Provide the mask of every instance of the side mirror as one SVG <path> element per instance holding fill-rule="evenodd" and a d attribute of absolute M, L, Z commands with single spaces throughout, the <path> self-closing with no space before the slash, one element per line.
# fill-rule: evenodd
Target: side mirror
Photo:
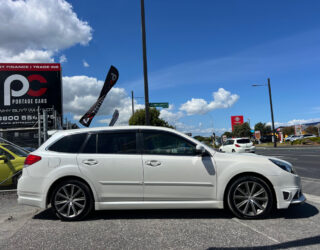
<path fill-rule="evenodd" d="M 204 155 L 206 152 L 205 148 L 201 145 L 196 145 L 196 152 L 200 155 Z"/>
<path fill-rule="evenodd" d="M 0 155 L 0 161 L 2 161 L 3 160 L 5 164 L 8 160 L 7 156 L 3 155 Z"/>

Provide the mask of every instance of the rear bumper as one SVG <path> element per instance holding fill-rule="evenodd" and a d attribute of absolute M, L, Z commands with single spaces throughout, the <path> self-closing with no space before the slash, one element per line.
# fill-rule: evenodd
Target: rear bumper
<path fill-rule="evenodd" d="M 253 146 L 249 148 L 236 148 L 236 152 L 241 153 L 255 153 L 256 149 L 255 146 Z"/>
<path fill-rule="evenodd" d="M 18 198 L 18 204 L 25 205 L 27 205 L 42 208 L 46 208 L 46 199 L 45 195 L 41 193 L 42 188 L 43 178 L 31 178 L 26 175 L 24 175 L 19 179 L 18 184 L 17 190 Z"/>

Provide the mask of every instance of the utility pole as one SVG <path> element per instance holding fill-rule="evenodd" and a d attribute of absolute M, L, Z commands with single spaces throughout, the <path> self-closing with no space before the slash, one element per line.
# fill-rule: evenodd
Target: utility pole
<path fill-rule="evenodd" d="M 145 102 L 145 123 L 146 125 L 150 125 L 149 110 L 149 98 L 148 83 L 147 64 L 146 45 L 146 41 L 145 22 L 145 15 L 144 0 L 141 0 L 141 18 L 142 34 L 142 38 L 143 58 L 143 64 L 144 78 L 144 82 Z"/>
<path fill-rule="evenodd" d="M 38 147 L 42 146 L 41 145 L 41 117 L 40 108 L 38 105 Z"/>
<path fill-rule="evenodd" d="M 271 113 L 272 123 L 273 139 L 274 143 L 274 147 L 277 147 L 276 137 L 275 133 L 274 118 L 273 109 L 272 100 L 271 91 L 270 78 L 268 78 L 268 83 L 269 95 L 270 105 Z"/>
<path fill-rule="evenodd" d="M 47 139 L 47 137 L 48 123 L 47 110 L 45 109 L 43 109 L 43 133 L 44 143 Z"/>
<path fill-rule="evenodd" d="M 271 113 L 272 125 L 272 129 L 273 137 L 274 147 L 277 147 L 277 145 L 275 131 L 274 120 L 273 107 L 272 102 L 271 89 L 270 78 L 268 78 L 268 82 L 267 86 L 268 84 L 269 97 Z M 260 86 L 266 86 L 266 84 L 260 85 L 262 84 L 254 84 L 251 86 L 255 87 Z"/>
<path fill-rule="evenodd" d="M 134 93 L 135 92 L 131 91 L 132 103 L 132 115 L 134 115 Z"/>

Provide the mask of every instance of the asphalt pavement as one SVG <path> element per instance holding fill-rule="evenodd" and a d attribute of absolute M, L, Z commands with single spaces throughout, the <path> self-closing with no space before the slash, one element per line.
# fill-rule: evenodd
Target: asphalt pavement
<path fill-rule="evenodd" d="M 147 210 L 101 211 L 95 212 L 88 220 L 77 222 L 62 222 L 53 215 L 50 209 L 44 210 L 38 210 L 32 207 L 18 206 L 16 202 L 16 195 L 14 193 L 4 196 L 0 196 L 0 249 L 244 249 L 248 248 L 257 249 L 284 249 L 291 248 L 320 249 L 320 217 L 319 212 L 320 204 L 309 201 L 303 205 L 291 207 L 289 209 L 276 211 L 271 218 L 260 220 L 240 220 L 234 217 L 228 212 L 224 210 Z M 15 213 L 20 209 L 22 213 Z"/>
<path fill-rule="evenodd" d="M 303 192 L 308 194 L 320 196 L 320 147 L 303 147 L 285 147 L 271 148 L 273 147 L 263 148 L 257 147 L 256 153 L 262 155 L 273 156 L 287 161 L 293 164 L 294 167 L 298 173 L 302 178 L 302 184 Z"/>
<path fill-rule="evenodd" d="M 271 155 L 291 162 L 302 177 L 303 190 L 307 195 L 307 202 L 301 205 L 293 206 L 288 209 L 275 211 L 271 217 L 263 220 L 240 220 L 234 217 L 226 210 L 220 210 L 216 209 L 208 210 L 199 209 L 195 210 L 147 210 L 99 211 L 93 213 L 87 220 L 78 222 L 62 222 L 56 218 L 50 209 L 43 210 L 26 206 L 19 206 L 16 201 L 17 197 L 14 191 L 0 192 L 0 249 L 248 249 L 320 249 L 320 201 L 319 190 L 320 176 L 319 172 L 320 164 L 320 148 L 276 148 L 259 148 L 256 153 L 264 155 Z"/>

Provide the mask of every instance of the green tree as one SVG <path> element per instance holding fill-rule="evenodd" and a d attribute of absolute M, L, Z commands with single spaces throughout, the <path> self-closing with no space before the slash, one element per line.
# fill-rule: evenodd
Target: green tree
<path fill-rule="evenodd" d="M 159 119 L 160 113 L 160 111 L 155 108 L 150 108 L 149 111 L 150 121 L 150 125 L 153 126 L 160 126 L 162 127 L 175 128 L 169 124 L 164 120 L 160 118 Z M 130 117 L 129 121 L 129 125 L 145 125 L 145 109 L 138 109 L 140 110 L 136 110 L 134 114 Z"/>
<path fill-rule="evenodd" d="M 228 138 L 232 138 L 233 137 L 233 133 L 228 131 L 227 131 L 223 133 L 221 137 L 224 135 Z"/>
<path fill-rule="evenodd" d="M 314 126 L 308 126 L 305 130 L 307 133 L 311 134 L 318 135 L 318 128 Z"/>
<path fill-rule="evenodd" d="M 248 123 L 249 122 L 247 122 L 243 123 L 244 124 L 234 126 L 233 136 L 234 135 L 236 137 L 249 137 L 253 134 L 251 134 L 251 129 Z"/>
<path fill-rule="evenodd" d="M 271 126 L 267 125 L 265 124 L 267 123 L 257 122 L 259 123 L 255 124 L 254 129 L 256 131 L 260 131 L 261 135 L 261 136 L 265 136 L 271 133 Z"/>
<path fill-rule="evenodd" d="M 284 135 L 289 135 L 287 136 L 295 134 L 295 130 L 293 126 L 289 126 L 291 127 L 284 127 L 282 130 L 282 131 Z"/>

